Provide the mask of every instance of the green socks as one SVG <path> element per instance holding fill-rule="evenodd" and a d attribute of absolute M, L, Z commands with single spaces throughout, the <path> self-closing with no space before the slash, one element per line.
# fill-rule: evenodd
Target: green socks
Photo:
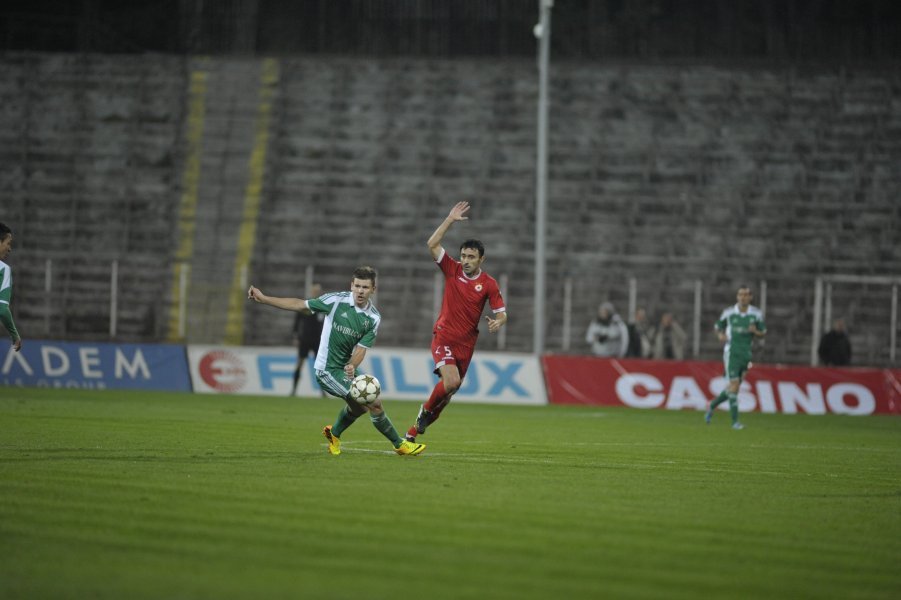
<path fill-rule="evenodd" d="M 738 423 L 738 407 L 737 394 L 729 393 L 728 398 L 730 408 L 730 412 L 733 425 Z"/>
<path fill-rule="evenodd" d="M 353 424 L 357 417 L 351 414 L 347 406 L 344 406 L 340 412 L 337 419 L 332 427 L 332 434 L 339 438 L 343 432 L 345 430 Z"/>
<path fill-rule="evenodd" d="M 385 412 L 384 411 L 377 415 L 370 412 L 370 418 L 374 427 L 388 439 L 390 440 L 395 448 L 399 447 L 403 441 Z"/>
<path fill-rule="evenodd" d="M 710 409 L 711 411 L 724 402 L 728 399 L 728 393 L 725 389 L 711 402 Z"/>
<path fill-rule="evenodd" d="M 403 440 L 397 432 L 387 415 L 384 411 L 377 415 L 370 412 L 370 417 L 374 427 L 388 439 L 392 442 L 393 446 L 397 448 L 401 445 Z M 351 413 L 346 405 L 340 412 L 337 419 L 331 429 L 333 435 L 340 438 L 341 434 L 354 423 L 357 417 Z"/>
<path fill-rule="evenodd" d="M 727 392 L 727 390 L 723 390 L 711 403 L 709 409 L 711 413 L 719 405 L 728 400 L 732 422 L 734 424 L 738 422 L 738 407 L 737 394 Z"/>

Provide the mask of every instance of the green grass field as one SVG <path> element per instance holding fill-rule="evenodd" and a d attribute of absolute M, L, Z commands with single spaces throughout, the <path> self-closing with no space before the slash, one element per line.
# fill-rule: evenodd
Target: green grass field
<path fill-rule="evenodd" d="M 705 427 L 700 413 L 576 407 L 504 407 L 455 404 L 422 440 L 430 445 L 421 457 L 398 457 L 365 418 L 345 433 L 341 457 L 327 455 L 320 428 L 332 422 L 341 404 L 335 400 L 0 388 L 0 598 L 167 598 L 490 599 L 657 598 L 901 598 L 901 418 L 747 414 L 745 431 L 731 431 L 725 412 Z M 387 410 L 400 431 L 408 426 L 419 406 L 390 400 Z"/>

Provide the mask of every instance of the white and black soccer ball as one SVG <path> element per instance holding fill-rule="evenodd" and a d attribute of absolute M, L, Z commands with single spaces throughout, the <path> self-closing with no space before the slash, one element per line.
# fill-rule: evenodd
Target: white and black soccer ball
<path fill-rule="evenodd" d="M 368 406 L 375 402 L 380 393 L 380 383 L 376 377 L 366 374 L 362 374 L 355 377 L 351 383 L 350 394 L 353 400 L 362 405 Z"/>

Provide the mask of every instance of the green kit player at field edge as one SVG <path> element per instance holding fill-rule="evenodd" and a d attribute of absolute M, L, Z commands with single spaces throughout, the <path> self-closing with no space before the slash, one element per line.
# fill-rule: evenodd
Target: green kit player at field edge
<path fill-rule="evenodd" d="M 12 250 L 13 235 L 11 229 L 4 224 L 0 222 L 0 321 L 6 329 L 12 341 L 13 347 L 16 352 L 20 351 L 22 343 L 21 337 L 17 330 L 9 307 L 12 291 L 12 278 L 11 267 L 4 262 L 6 258 Z"/>
<path fill-rule="evenodd" d="M 753 339 L 765 337 L 766 329 L 761 310 L 750 304 L 753 296 L 750 287 L 745 285 L 738 287 L 736 304 L 724 310 L 714 326 L 720 341 L 724 343 L 724 365 L 725 375 L 728 380 L 727 386 L 710 404 L 705 416 L 705 422 L 710 425 L 714 409 L 728 399 L 733 429 L 739 430 L 745 428 L 738 419 L 738 392 L 742 381 L 751 364 Z"/>
<path fill-rule="evenodd" d="M 368 410 L 374 427 L 390 441 L 398 455 L 418 455 L 425 449 L 425 445 L 404 440 L 398 433 L 385 412 L 380 399 L 364 407 L 350 397 L 350 386 L 357 368 L 363 360 L 367 351 L 375 342 L 381 317 L 370 298 L 376 289 L 376 270 L 362 265 L 354 271 L 350 291 L 329 293 L 308 300 L 267 296 L 251 284 L 248 293 L 248 299 L 282 309 L 299 312 L 308 311 L 326 313 L 322 335 L 314 366 L 317 382 L 326 392 L 345 401 L 335 423 L 324 428 L 323 433 L 328 441 L 328 452 L 333 455 L 340 455 L 341 434 Z"/>

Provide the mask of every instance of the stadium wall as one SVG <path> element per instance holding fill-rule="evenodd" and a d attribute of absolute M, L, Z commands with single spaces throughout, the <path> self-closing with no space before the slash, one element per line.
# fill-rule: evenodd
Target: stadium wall
<path fill-rule="evenodd" d="M 448 248 L 468 236 L 486 240 L 489 273 L 509 277 L 506 351 L 529 352 L 533 339 L 534 177 L 536 79 L 533 60 L 424 60 L 304 56 L 279 58 L 265 163 L 252 179 L 263 183 L 250 264 L 237 260 L 244 202 L 261 102 L 262 60 L 216 57 L 13 54 L 0 57 L 6 77 L 0 84 L 3 220 L 16 231 L 14 317 L 24 338 L 150 343 L 166 339 L 184 273 L 185 334 L 172 343 L 227 344 L 226 307 L 237 306 L 232 283 L 246 273 L 255 285 L 279 295 L 298 295 L 309 284 L 301 275 L 309 266 L 326 289 L 343 289 L 353 266 L 371 263 L 380 270 L 378 305 L 386 316 L 380 344 L 418 349 L 427 345 L 435 316 L 431 300 L 435 272 L 423 242 L 453 203 L 464 197 L 474 202 L 470 222 L 447 236 Z M 654 319 L 666 310 L 686 325 L 694 312 L 696 284 L 703 283 L 701 323 L 712 324 L 741 282 L 768 284 L 767 323 L 780 340 L 761 348 L 757 358 L 768 363 L 808 363 L 811 345 L 812 291 L 818 275 L 896 276 L 899 262 L 901 127 L 899 70 L 892 65 L 620 63 L 554 60 L 552 87 L 547 238 L 548 294 L 552 307 L 572 280 L 572 319 L 555 309 L 547 316 L 546 349 L 569 352 L 564 340 L 579 340 L 601 301 L 611 300 L 626 318 L 631 279 L 637 281 L 636 300 Z M 848 321 L 855 364 L 898 368 L 890 352 L 891 288 L 866 286 L 835 287 L 832 312 Z M 244 319 L 244 344 L 290 345 L 292 315 L 254 311 Z M 721 348 L 713 335 L 702 337 L 697 358 L 715 361 Z M 178 251 L 188 237 L 195 250 L 189 263 Z M 348 244 L 348 214 L 361 226 Z M 577 341 L 572 352 L 589 351 Z"/>

